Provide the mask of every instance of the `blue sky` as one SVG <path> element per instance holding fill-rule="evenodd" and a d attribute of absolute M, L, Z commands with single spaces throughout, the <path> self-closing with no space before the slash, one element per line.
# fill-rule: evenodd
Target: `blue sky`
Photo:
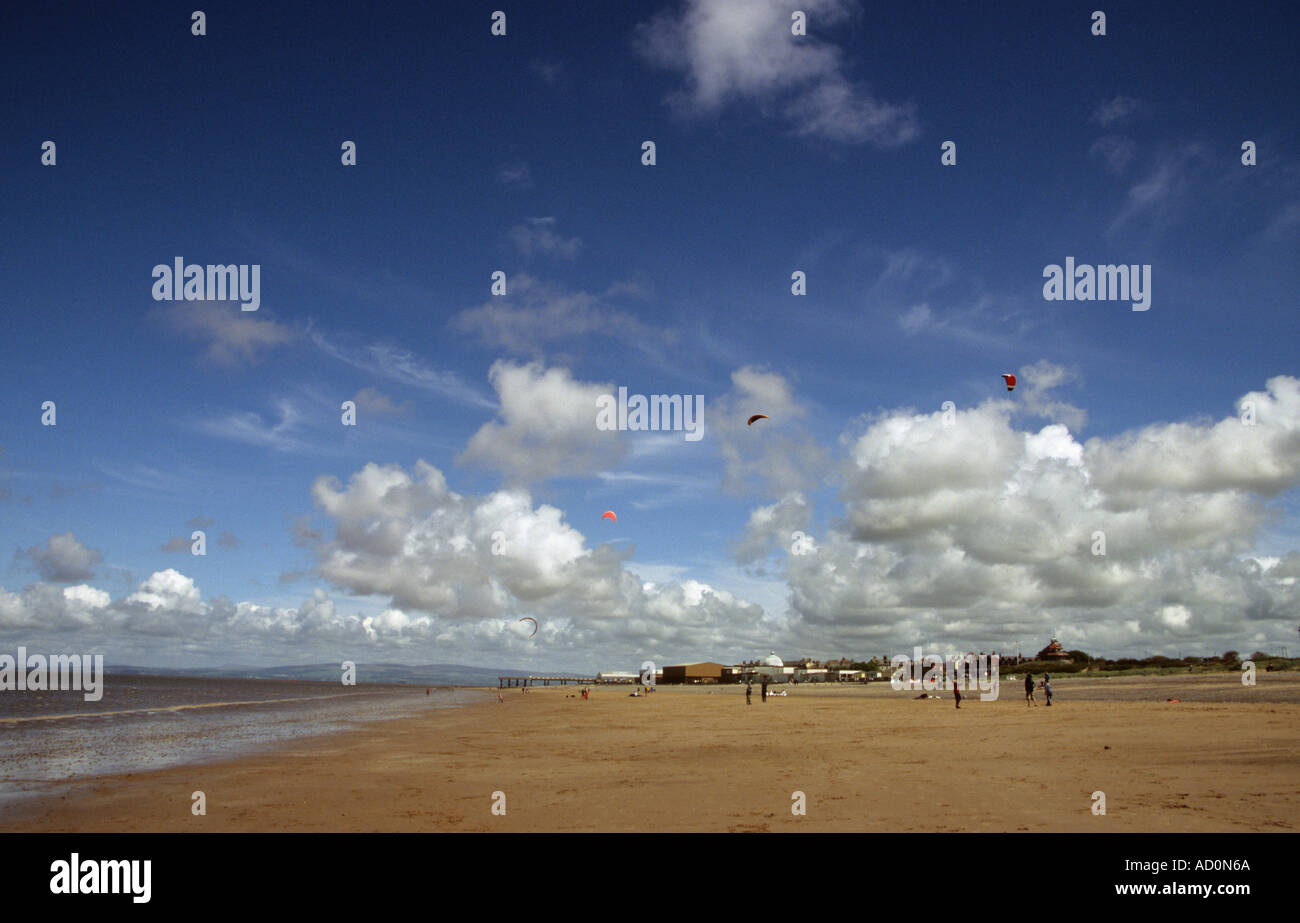
<path fill-rule="evenodd" d="M 1107 6 L 1107 35 L 1092 36 L 1087 6 L 807 3 L 808 36 L 791 36 L 788 4 L 697 1 L 602 8 L 542 2 L 507 9 L 507 35 L 490 34 L 491 4 L 399 5 L 382 15 L 344 4 L 207 7 L 207 35 L 191 35 L 189 11 L 62 5 L 4 13 L 3 328 L 0 536 L 11 550 L 0 573 L 0 639 L 168 666 L 345 659 L 619 670 L 642 660 L 734 659 L 766 653 L 868 656 L 912 648 L 1039 648 L 1057 628 L 1068 645 L 1108 654 L 1297 647 L 1300 459 L 1296 306 L 1300 176 L 1294 10 L 1144 3 Z M 622 385 L 633 393 L 703 395 L 705 435 L 595 431 L 591 395 Z M 151 270 L 175 259 L 260 265 L 261 305 L 153 300 Z M 1043 300 L 1043 268 L 1065 261 L 1151 265 L 1152 306 Z M 206 556 L 162 549 L 198 526 L 209 536 Z M 491 554 L 493 524 L 519 536 L 509 554 Z M 812 555 L 788 553 L 795 529 L 816 539 Z M 1086 551 L 1096 527 L 1108 533 L 1105 561 Z M 342 401 L 358 402 L 358 426 L 340 425 Z M 1260 408 L 1255 428 L 1239 423 L 1243 399 Z M 344 140 L 357 143 L 357 166 L 339 163 Z M 493 271 L 507 273 L 507 295 L 489 294 Z M 955 141 L 957 165 L 940 165 L 940 144 Z M 1241 164 L 1242 141 L 1256 142 L 1258 165 Z M 46 400 L 57 403 L 57 427 L 40 425 Z M 807 273 L 807 295 L 790 293 L 794 270 Z M 641 164 L 642 141 L 656 142 L 656 165 Z M 56 142 L 57 164 L 41 165 L 43 141 Z M 1011 370 L 1022 383 L 1008 395 L 997 376 Z"/>

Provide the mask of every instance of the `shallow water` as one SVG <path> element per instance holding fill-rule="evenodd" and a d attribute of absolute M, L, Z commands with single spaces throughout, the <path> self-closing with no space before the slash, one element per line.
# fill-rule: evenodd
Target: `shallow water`
<path fill-rule="evenodd" d="M 477 699 L 482 693 L 464 689 L 415 687 L 263 680 L 108 675 L 100 702 L 86 702 L 81 692 L 51 691 L 0 692 L 0 808 L 12 798 L 48 791 L 68 782 L 105 774 L 146 770 L 236 756 L 288 740 L 347 730 L 367 722 L 407 716 L 432 708 L 457 707 Z"/>

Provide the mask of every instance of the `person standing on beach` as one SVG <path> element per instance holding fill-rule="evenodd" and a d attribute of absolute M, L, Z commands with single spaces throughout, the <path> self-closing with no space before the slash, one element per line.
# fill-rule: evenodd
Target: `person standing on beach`
<path fill-rule="evenodd" d="M 765 703 L 767 696 L 767 686 L 768 684 L 765 676 L 761 684 L 761 701 Z"/>
<path fill-rule="evenodd" d="M 955 707 L 959 710 L 962 696 L 956 678 L 953 679 L 953 689 L 955 701 Z"/>
<path fill-rule="evenodd" d="M 752 682 L 747 681 L 745 690 L 746 698 L 747 705 L 752 705 L 752 699 L 751 701 L 752 691 Z"/>
<path fill-rule="evenodd" d="M 1050 674 L 1046 674 L 1044 682 L 1044 688 L 1046 699 L 1046 705 L 1050 707 L 1052 704 L 1052 694 L 1053 696 L 1052 688 L 1050 684 Z"/>
<path fill-rule="evenodd" d="M 1025 690 L 1027 706 L 1037 704 L 1034 694 L 1034 683 L 1032 673 L 1027 673 L 1025 679 Z"/>

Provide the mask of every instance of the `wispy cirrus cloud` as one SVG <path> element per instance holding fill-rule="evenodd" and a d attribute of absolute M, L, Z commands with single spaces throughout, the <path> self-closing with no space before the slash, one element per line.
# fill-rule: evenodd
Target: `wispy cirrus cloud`
<path fill-rule="evenodd" d="M 319 451 L 319 447 L 300 438 L 300 432 L 304 421 L 302 413 L 291 399 L 282 398 L 275 402 L 279 419 L 272 423 L 255 412 L 236 412 L 223 417 L 201 420 L 195 424 L 196 428 L 211 436 L 267 448 L 283 452 Z"/>
<path fill-rule="evenodd" d="M 1094 142 L 1090 149 L 1090 154 L 1102 157 L 1106 162 L 1111 172 L 1117 175 L 1122 175 L 1135 155 L 1136 145 L 1131 139 L 1114 135 L 1106 135 Z"/>
<path fill-rule="evenodd" d="M 533 184 L 529 163 L 520 161 L 503 164 L 497 171 L 497 179 L 501 184 L 511 188 L 524 189 L 531 188 Z"/>
<path fill-rule="evenodd" d="M 1093 121 L 1102 126 L 1107 127 L 1114 123 L 1127 119 L 1140 111 L 1141 103 L 1136 99 L 1119 95 L 1100 104 L 1092 116 Z"/>
<path fill-rule="evenodd" d="M 995 315 L 1000 301 L 988 294 L 977 297 L 969 306 L 940 313 L 933 310 L 928 302 L 915 303 L 898 315 L 898 326 L 909 337 L 924 336 L 938 336 L 960 341 L 979 347 L 1005 349 L 1029 329 L 1029 324 L 1021 318 Z"/>
<path fill-rule="evenodd" d="M 390 396 L 372 387 L 363 387 L 352 398 L 358 409 L 380 416 L 401 416 L 409 413 L 411 408 L 409 400 L 397 404 Z"/>
<path fill-rule="evenodd" d="M 714 115 L 733 102 L 755 104 L 763 114 L 777 114 L 797 134 L 845 144 L 871 144 L 884 148 L 908 143 L 919 135 L 920 128 L 914 105 L 883 101 L 850 76 L 843 50 L 814 35 L 794 36 L 791 29 L 792 6 L 782 0 L 689 0 L 677 11 L 665 11 L 637 27 L 636 48 L 648 62 L 683 75 L 686 86 L 670 95 L 669 103 L 682 112 L 697 115 Z M 808 0 L 798 4 L 816 31 L 845 25 L 861 12 L 853 0 Z"/>
<path fill-rule="evenodd" d="M 690 498 L 701 496 L 716 489 L 716 481 L 708 478 L 670 473 L 645 473 L 621 471 L 602 471 L 596 475 L 605 487 L 623 491 L 631 508 L 642 511 L 675 506 Z M 675 447 L 680 448 L 681 443 L 677 440 Z"/>
<path fill-rule="evenodd" d="M 300 334 L 290 327 L 265 317 L 258 317 L 234 307 L 229 302 L 197 301 L 156 308 L 152 315 L 172 330 L 188 338 L 202 342 L 206 348 L 202 358 L 216 365 L 231 366 L 259 361 L 279 346 L 293 342 Z"/>
<path fill-rule="evenodd" d="M 883 263 L 876 278 L 864 294 L 868 303 L 895 314 L 899 329 L 908 337 L 941 336 L 985 348 L 1004 348 L 1016 338 L 1024 335 L 1034 322 L 1033 317 L 1015 306 L 1017 300 L 1002 293 L 996 294 L 987 291 L 983 279 L 947 257 L 914 248 L 872 251 L 869 257 Z"/>
<path fill-rule="evenodd" d="M 146 492 L 151 495 L 178 496 L 185 492 L 193 491 L 198 483 L 211 480 L 210 474 L 182 464 L 162 468 L 138 462 L 125 465 L 114 462 L 97 461 L 95 466 L 100 472 L 113 480 Z"/>
<path fill-rule="evenodd" d="M 569 347 L 577 337 L 596 336 L 612 339 L 654 357 L 666 346 L 676 341 L 674 331 L 654 328 L 610 304 L 610 300 L 621 296 L 644 297 L 647 293 L 646 285 L 634 281 L 616 283 L 600 294 L 571 290 L 562 285 L 542 281 L 523 272 L 510 280 L 509 296 L 493 298 L 479 306 L 461 312 L 452 319 L 452 329 L 475 336 L 486 345 L 503 347 L 511 352 L 539 357 L 548 344 L 559 343 Z"/>
<path fill-rule="evenodd" d="M 1196 143 L 1189 143 L 1166 151 L 1157 158 L 1153 168 L 1130 187 L 1126 205 L 1109 229 L 1113 232 L 1132 220 L 1143 219 L 1159 221 L 1167 219 L 1170 214 L 1196 186 L 1194 181 L 1197 171 L 1203 168 L 1206 157 L 1205 147 Z"/>
<path fill-rule="evenodd" d="M 318 329 L 312 329 L 309 335 L 312 342 L 328 356 L 353 367 L 406 385 L 439 394 L 443 397 L 466 406 L 494 409 L 497 405 L 476 388 L 463 381 L 456 373 L 435 369 L 409 350 L 389 344 L 373 343 L 360 347 L 347 346 L 332 340 Z"/>
<path fill-rule="evenodd" d="M 570 260 L 575 259 L 582 248 L 582 240 L 576 237 L 565 237 L 557 231 L 558 223 L 556 218 L 548 217 L 528 217 L 524 222 L 511 228 L 508 235 L 519 251 L 526 256 L 541 254 L 559 257 Z"/>

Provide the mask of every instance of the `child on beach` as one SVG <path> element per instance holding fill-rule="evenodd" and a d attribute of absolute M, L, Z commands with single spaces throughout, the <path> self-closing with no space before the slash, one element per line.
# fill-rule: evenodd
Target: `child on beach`
<path fill-rule="evenodd" d="M 1050 674 L 1048 674 L 1044 682 L 1044 689 L 1046 697 L 1046 705 L 1050 707 L 1052 704 L 1052 696 L 1053 694 L 1050 682 Z"/>
<path fill-rule="evenodd" d="M 1027 706 L 1037 704 L 1034 694 L 1034 683 L 1032 673 L 1027 673 L 1025 679 L 1025 690 Z"/>

